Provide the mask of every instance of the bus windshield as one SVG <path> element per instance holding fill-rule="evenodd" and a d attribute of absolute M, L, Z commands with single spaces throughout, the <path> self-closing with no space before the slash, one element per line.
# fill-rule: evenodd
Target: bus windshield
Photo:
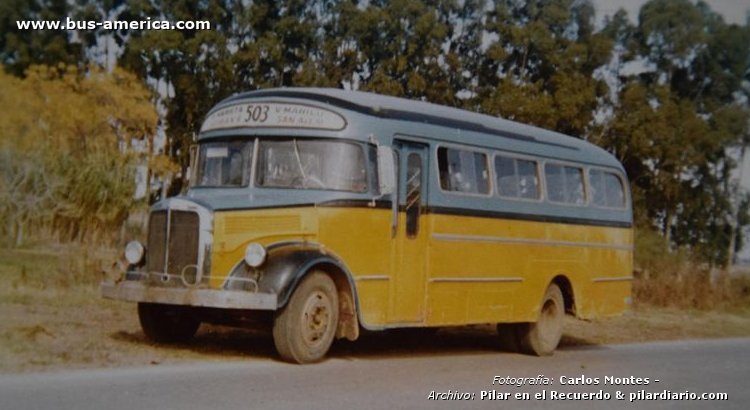
<path fill-rule="evenodd" d="M 254 140 L 243 139 L 243 140 L 209 142 L 200 144 L 195 182 L 194 186 L 213 187 L 232 187 L 247 186 L 250 180 L 250 174 Z"/>
<path fill-rule="evenodd" d="M 264 187 L 303 189 L 318 189 L 357 192 L 367 192 L 367 164 L 362 146 L 347 142 L 317 139 L 286 139 L 284 140 L 260 140 L 256 181 L 257 186 Z"/>

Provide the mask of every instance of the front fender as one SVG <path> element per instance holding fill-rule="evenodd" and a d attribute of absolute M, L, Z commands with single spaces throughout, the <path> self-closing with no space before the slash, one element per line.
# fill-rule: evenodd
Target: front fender
<path fill-rule="evenodd" d="M 267 248 L 268 255 L 265 264 L 260 268 L 261 274 L 258 280 L 258 292 L 277 294 L 278 309 L 285 306 L 295 288 L 309 270 L 315 266 L 326 265 L 341 271 L 347 278 L 353 298 L 356 302 L 356 295 L 351 274 L 344 264 L 334 255 L 328 252 L 318 244 L 306 242 L 282 243 L 272 245 Z"/>

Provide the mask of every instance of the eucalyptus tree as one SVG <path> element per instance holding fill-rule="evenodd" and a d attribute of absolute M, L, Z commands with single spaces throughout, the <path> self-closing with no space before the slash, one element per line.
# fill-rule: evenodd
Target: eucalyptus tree
<path fill-rule="evenodd" d="M 27 68 L 34 64 L 54 65 L 59 63 L 68 64 L 78 64 L 82 62 L 83 52 L 81 45 L 72 41 L 71 34 L 64 30 L 42 29 L 19 29 L 16 22 L 40 22 L 46 20 L 57 22 L 62 21 L 72 13 L 74 7 L 68 0 L 5 0 L 0 3 L 0 61 L 8 72 L 22 77 Z"/>
<path fill-rule="evenodd" d="M 486 28 L 491 40 L 479 73 L 478 93 L 485 111 L 508 118 L 541 126 L 580 137 L 587 137 L 599 99 L 607 94 L 607 85 L 603 80 L 595 77 L 594 72 L 609 60 L 613 44 L 611 38 L 594 30 L 594 10 L 590 1 L 572 0 L 534 1 L 521 2 L 510 0 L 496 2 L 488 16 Z"/>
<path fill-rule="evenodd" d="M 623 51 L 624 60 L 630 60 L 630 69 L 618 72 L 620 88 L 614 101 L 613 114 L 603 128 L 600 143 L 614 151 L 625 166 L 632 181 L 637 219 L 642 227 L 657 227 L 673 245 L 690 247 L 705 260 L 724 264 L 728 248 L 732 247 L 736 214 L 733 205 L 732 171 L 736 165 L 728 150 L 748 137 L 747 91 L 742 88 L 748 77 L 750 49 L 747 45 L 748 28 L 727 24 L 703 2 L 695 3 L 686 0 L 651 0 L 640 9 L 638 26 L 631 26 L 621 18 L 604 29 Z"/>
<path fill-rule="evenodd" d="M 152 84 L 159 97 L 157 104 L 164 108 L 163 124 L 167 138 L 165 152 L 181 166 L 181 175 L 175 175 L 174 191 L 178 191 L 188 165 L 189 147 L 198 132 L 201 120 L 211 106 L 232 92 L 235 72 L 231 59 L 232 50 L 229 36 L 237 29 L 234 14 L 243 11 L 243 2 L 214 0 L 199 2 L 188 1 L 132 0 L 127 11 L 120 16 L 125 20 L 134 20 L 199 21 L 209 21 L 212 29 L 202 30 L 131 30 L 120 62 L 124 67 L 134 71 L 142 78 Z"/>

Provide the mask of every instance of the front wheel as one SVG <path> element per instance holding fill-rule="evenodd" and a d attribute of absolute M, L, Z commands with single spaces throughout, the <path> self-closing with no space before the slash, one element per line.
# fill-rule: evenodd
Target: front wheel
<path fill-rule="evenodd" d="M 301 364 L 319 362 L 328 351 L 333 341 L 338 323 L 339 310 L 337 290 L 333 280 L 326 274 L 316 270 L 305 277 L 292 295 L 286 307 L 276 316 L 273 327 L 273 337 L 277 351 L 284 360 Z"/>
<path fill-rule="evenodd" d="M 565 312 L 564 302 L 562 293 L 559 287 L 553 283 L 548 287 L 542 302 L 541 310 L 538 318 L 536 322 L 523 324 L 519 329 L 519 342 L 521 350 L 525 353 L 540 356 L 544 356 L 551 355 L 557 347 L 562 335 L 563 323 Z"/>
<path fill-rule="evenodd" d="M 150 303 L 144 303 L 138 303 L 138 313 L 140 323 L 145 335 L 151 340 L 158 343 L 179 343 L 189 341 L 195 334 L 200 325 L 200 321 L 193 315 L 190 308 L 185 306 Z"/>

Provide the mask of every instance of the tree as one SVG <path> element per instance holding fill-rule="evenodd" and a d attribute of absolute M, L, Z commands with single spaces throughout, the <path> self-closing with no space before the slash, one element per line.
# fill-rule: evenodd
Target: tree
<path fill-rule="evenodd" d="M 548 128 L 576 136 L 583 137 L 587 135 L 600 99 L 608 93 L 606 83 L 594 76 L 594 72 L 609 60 L 613 42 L 608 36 L 602 33 L 594 33 L 594 11 L 590 2 L 569 0 L 518 2 L 509 0 L 496 2 L 494 10 L 488 15 L 487 31 L 497 38 L 488 48 L 480 73 L 478 92 L 485 112 Z"/>
<path fill-rule="evenodd" d="M 598 142 L 614 151 L 623 163 L 633 183 L 636 217 L 641 227 L 657 226 L 672 245 L 690 247 L 702 260 L 723 264 L 736 232 L 736 206 L 733 199 L 737 192 L 731 177 L 735 164 L 729 153 L 729 148 L 747 139 L 750 115 L 741 85 L 750 71 L 750 50 L 744 42 L 749 28 L 728 25 L 703 2 L 695 4 L 686 0 L 652 0 L 641 8 L 638 27 L 631 27 L 621 16 L 615 16 L 604 30 L 616 43 L 622 60 L 636 62 L 641 71 L 625 74 L 617 70 L 619 88 L 611 109 L 612 115 L 603 126 Z"/>
<path fill-rule="evenodd" d="M 134 168 L 147 154 L 133 150 L 134 142 L 148 138 L 155 133 L 157 115 L 150 102 L 151 94 L 134 75 L 118 70 L 109 73 L 96 69 L 82 70 L 72 66 L 62 67 L 31 66 L 22 80 L 0 71 L 0 83 L 5 91 L 0 97 L 0 102 L 7 110 L 0 120 L 0 154 L 3 160 L 0 169 L 0 233 L 6 240 L 17 245 L 22 244 L 29 232 L 54 233 L 67 240 L 101 239 L 101 235 L 119 230 L 133 204 Z"/>
<path fill-rule="evenodd" d="M 126 68 L 132 70 L 140 77 L 153 84 L 157 97 L 154 104 L 165 107 L 164 126 L 167 138 L 164 150 L 166 154 L 178 164 L 180 171 L 172 175 L 174 182 L 172 194 L 179 192 L 189 164 L 189 147 L 194 141 L 203 117 L 214 104 L 235 90 L 233 63 L 230 58 L 230 44 L 226 34 L 237 29 L 232 13 L 242 13 L 243 2 L 228 2 L 217 0 L 204 2 L 182 1 L 168 2 L 153 0 L 144 0 L 131 3 L 131 8 L 120 18 L 139 20 L 195 21 L 209 21 L 212 25 L 212 30 L 137 30 L 128 33 L 129 39 L 119 63 Z"/>
<path fill-rule="evenodd" d="M 21 77 L 27 68 L 34 64 L 55 65 L 59 63 L 76 65 L 82 62 L 82 50 L 79 44 L 72 42 L 68 31 L 47 29 L 39 30 L 29 29 L 23 30 L 18 28 L 17 21 L 40 21 L 44 20 L 63 21 L 70 15 L 72 8 L 71 3 L 65 0 L 7 0 L 0 3 L 0 56 L 0 60 L 8 72 Z"/>

